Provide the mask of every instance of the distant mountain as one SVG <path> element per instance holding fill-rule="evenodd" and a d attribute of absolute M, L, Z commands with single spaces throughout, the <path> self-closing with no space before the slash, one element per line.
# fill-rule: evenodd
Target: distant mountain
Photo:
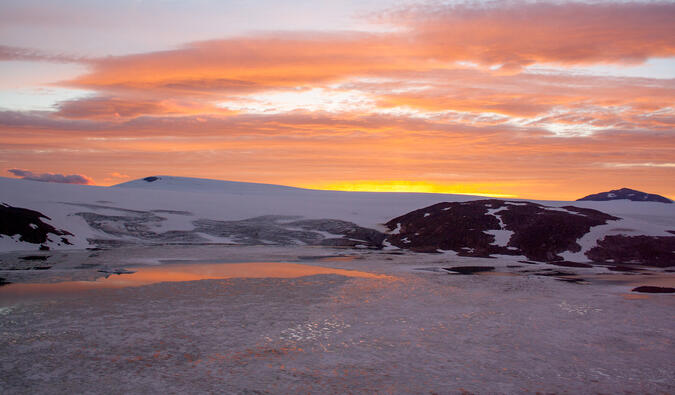
<path fill-rule="evenodd" d="M 192 192 L 217 192 L 235 194 L 255 194 L 275 192 L 293 192 L 304 191 L 300 188 L 269 184 L 229 181 L 209 179 L 168 176 L 161 175 L 159 176 L 152 176 L 123 183 L 111 187 L 153 189 Z"/>
<path fill-rule="evenodd" d="M 589 195 L 576 201 L 601 201 L 620 200 L 624 199 L 632 201 L 646 202 L 650 202 L 673 203 L 670 199 L 664 197 L 656 194 L 651 194 L 627 188 L 621 188 L 621 189 Z"/>

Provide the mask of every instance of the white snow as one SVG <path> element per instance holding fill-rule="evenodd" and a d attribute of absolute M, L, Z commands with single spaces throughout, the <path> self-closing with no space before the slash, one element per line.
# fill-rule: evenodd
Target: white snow
<path fill-rule="evenodd" d="M 492 244 L 494 245 L 506 247 L 511 237 L 514 233 L 513 231 L 505 230 L 488 230 L 483 232 L 492 235 L 495 237 L 495 241 Z"/>
<path fill-rule="evenodd" d="M 495 237 L 495 241 L 491 244 L 506 247 L 510 239 L 514 232 L 509 230 L 505 229 L 505 225 L 501 217 L 498 213 L 506 209 L 500 207 L 499 208 L 489 209 L 487 212 L 488 215 L 493 215 L 498 219 L 501 230 L 490 230 L 484 231 L 484 233 L 492 235 Z"/>
<path fill-rule="evenodd" d="M 396 228 L 390 232 L 388 233 L 391 234 L 399 234 L 401 229 L 401 223 L 397 223 Z"/>
<path fill-rule="evenodd" d="M 510 202 L 506 202 L 505 204 L 509 205 L 520 206 L 524 206 L 528 204 L 524 202 L 514 202 L 508 201 Z"/>

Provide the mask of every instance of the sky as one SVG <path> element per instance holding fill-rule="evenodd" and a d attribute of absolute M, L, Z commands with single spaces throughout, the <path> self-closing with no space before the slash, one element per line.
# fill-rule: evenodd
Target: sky
<path fill-rule="evenodd" d="M 597 192 L 624 187 L 675 197 L 675 1 L 421 1 L 347 0 L 343 1 L 199 0 L 2 0 L 0 10 L 0 176 L 106 186 L 156 174 L 268 183 L 323 189 L 462 193 L 551 200 L 572 200 Z"/>

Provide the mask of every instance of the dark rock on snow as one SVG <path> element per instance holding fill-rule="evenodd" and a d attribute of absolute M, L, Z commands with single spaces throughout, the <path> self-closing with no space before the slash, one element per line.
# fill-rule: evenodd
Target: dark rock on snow
<path fill-rule="evenodd" d="M 42 219 L 50 220 L 50 218 L 39 212 L 25 208 L 15 207 L 4 204 L 0 204 L 0 235 L 5 235 L 9 236 L 20 235 L 19 240 L 22 241 L 35 244 L 41 244 L 47 242 L 50 234 L 57 236 L 73 236 L 70 232 L 54 228 L 53 226 L 42 221 Z M 41 245 L 40 250 L 49 249 L 47 246 Z"/>
<path fill-rule="evenodd" d="M 30 255 L 28 256 L 24 256 L 19 258 L 23 260 L 36 261 L 45 261 L 47 260 L 49 256 L 41 255 Z"/>
<path fill-rule="evenodd" d="M 454 272 L 453 274 L 471 275 L 475 273 L 486 272 L 494 271 L 495 268 L 490 266 L 458 266 L 456 267 L 442 268 L 447 271 Z"/>
<path fill-rule="evenodd" d="M 530 202 L 487 199 L 466 202 L 440 203 L 395 218 L 385 224 L 392 233 L 386 238 L 392 245 L 414 251 L 433 252 L 439 249 L 456 251 L 459 255 L 466 256 L 488 257 L 492 254 L 525 255 L 529 260 L 540 261 L 560 261 L 564 260 L 557 254 L 567 251 L 578 252 L 582 248 L 576 241 L 589 231 L 591 227 L 605 224 L 610 220 L 620 219 L 596 210 L 567 206 L 560 208 L 549 207 Z M 506 246 L 496 245 L 494 236 L 485 232 L 492 230 L 505 230 L 513 232 Z"/>
<path fill-rule="evenodd" d="M 604 263 L 609 262 L 613 263 L 634 264 L 661 267 L 675 266 L 675 236 L 636 236 L 610 235 L 598 241 L 598 245 L 590 249 L 586 254 L 592 261 Z"/>
<path fill-rule="evenodd" d="M 651 293 L 675 293 L 675 288 L 664 287 L 650 286 L 642 286 L 632 289 L 632 292 Z"/>

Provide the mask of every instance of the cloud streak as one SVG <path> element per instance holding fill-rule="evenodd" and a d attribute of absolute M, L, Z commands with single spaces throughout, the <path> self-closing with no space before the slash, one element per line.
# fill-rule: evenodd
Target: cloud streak
<path fill-rule="evenodd" d="M 85 63 L 89 60 L 84 57 L 76 56 L 65 54 L 55 54 L 33 49 L 0 45 L 0 61 L 36 61 L 60 63 Z"/>

